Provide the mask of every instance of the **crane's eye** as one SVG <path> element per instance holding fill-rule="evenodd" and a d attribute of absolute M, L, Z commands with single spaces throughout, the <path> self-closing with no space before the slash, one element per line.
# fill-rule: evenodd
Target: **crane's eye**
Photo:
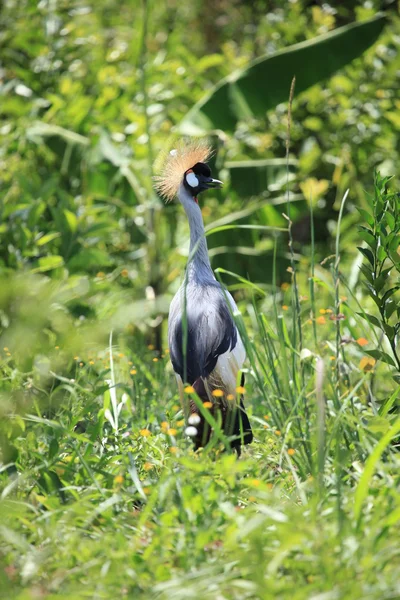
<path fill-rule="evenodd" d="M 199 181 L 198 179 L 192 170 L 189 170 L 185 175 L 186 181 L 188 185 L 192 188 L 195 188 L 199 186 Z"/>

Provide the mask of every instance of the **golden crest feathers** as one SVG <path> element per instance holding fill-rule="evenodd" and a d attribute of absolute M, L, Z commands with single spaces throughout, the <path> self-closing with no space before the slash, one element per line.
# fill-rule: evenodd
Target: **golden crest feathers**
<path fill-rule="evenodd" d="M 154 177 L 155 187 L 159 194 L 168 202 L 173 200 L 177 193 L 185 172 L 199 162 L 206 162 L 212 156 L 212 150 L 210 145 L 204 140 L 180 140 L 176 147 L 164 156 L 163 164 L 159 174 Z"/>

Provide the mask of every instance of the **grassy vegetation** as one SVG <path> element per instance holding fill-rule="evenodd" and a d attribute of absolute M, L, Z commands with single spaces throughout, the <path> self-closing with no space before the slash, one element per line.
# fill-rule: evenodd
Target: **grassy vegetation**
<path fill-rule="evenodd" d="M 117 12 L 114 2 L 32 3 L 27 0 L 16 5 L 8 0 L 0 10 L 5 79 L 0 110 L 3 144 L 0 165 L 0 598 L 24 600 L 61 598 L 262 599 L 290 597 L 294 600 L 391 599 L 400 598 L 399 391 L 399 178 L 389 179 L 398 164 L 398 102 L 394 93 L 398 68 L 399 20 L 389 3 L 352 3 L 309 6 L 303 1 L 265 7 L 263 2 L 222 5 L 204 0 L 191 5 L 121 2 Z M 170 299 L 183 278 L 188 227 L 180 205 L 163 206 L 152 190 L 154 162 L 171 132 L 210 86 L 252 59 L 375 16 L 378 8 L 387 8 L 387 25 L 377 43 L 328 80 L 317 83 L 293 98 L 290 151 L 286 162 L 287 103 L 237 123 L 233 131 L 212 136 L 217 152 L 213 167 L 227 183 L 223 191 L 207 193 L 201 200 L 214 270 L 235 296 L 242 315 L 237 322 L 247 349 L 245 398 L 256 441 L 237 460 L 215 437 L 209 446 L 196 454 L 184 433 L 185 425 L 165 342 L 165 319 Z"/>
<path fill-rule="evenodd" d="M 398 594 L 398 523 L 400 516 L 398 488 L 399 455 L 393 443 L 400 431 L 396 408 L 398 389 L 389 378 L 398 372 L 370 356 L 382 348 L 381 340 L 363 313 L 369 302 L 363 297 L 362 308 L 346 284 L 339 284 L 338 255 L 330 272 L 316 265 L 309 296 L 301 295 L 309 273 L 299 271 L 300 289 L 285 283 L 274 295 L 266 294 L 259 304 L 242 305 L 247 331 L 251 337 L 244 336 L 249 357 L 246 388 L 256 440 L 240 460 L 221 449 L 218 440 L 196 455 L 183 433 L 184 425 L 166 349 L 161 356 L 151 348 L 126 348 L 121 340 L 110 338 L 109 348 L 88 348 L 77 357 L 68 377 L 57 370 L 55 357 L 48 372 L 36 364 L 32 373 L 22 373 L 11 347 L 2 349 L 3 385 L 7 387 L 9 402 L 3 393 L 3 438 L 12 442 L 17 458 L 4 465 L 1 472 L 2 598 L 103 598 L 116 597 L 270 598 L 289 594 L 295 598 L 396 598 Z M 385 183 L 376 190 L 385 199 Z M 28 393 L 31 404 L 23 411 Z M 55 354 L 65 350 L 57 345 Z"/>

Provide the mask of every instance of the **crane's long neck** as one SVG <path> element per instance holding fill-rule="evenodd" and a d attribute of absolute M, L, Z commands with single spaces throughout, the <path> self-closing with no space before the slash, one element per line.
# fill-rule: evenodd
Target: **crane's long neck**
<path fill-rule="evenodd" d="M 190 230 L 190 244 L 189 259 L 187 267 L 188 280 L 201 276 L 211 276 L 214 280 L 214 276 L 211 267 L 208 252 L 206 240 L 203 220 L 200 207 L 182 184 L 177 195 L 184 208 L 188 218 Z"/>

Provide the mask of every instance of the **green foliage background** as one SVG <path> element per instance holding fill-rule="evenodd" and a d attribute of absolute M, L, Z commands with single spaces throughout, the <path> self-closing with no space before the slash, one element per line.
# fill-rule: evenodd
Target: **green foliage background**
<path fill-rule="evenodd" d="M 398 75 L 400 36 L 398 8 L 396 2 L 214 1 L 4 0 L 0 8 L 0 454 L 0 598 L 109 598 L 113 597 L 202 598 L 381 598 L 398 598 L 399 461 L 395 443 L 399 431 L 397 338 L 398 274 L 388 275 L 378 294 L 371 282 L 388 257 L 398 266 L 397 204 L 392 193 L 383 214 L 374 209 L 388 193 L 386 180 L 374 179 L 373 171 L 396 176 L 391 191 L 398 190 L 400 107 Z M 151 185 L 159 154 L 179 136 L 205 122 L 192 116 L 208 93 L 217 108 L 207 133 L 216 149 L 212 167 L 225 188 L 201 197 L 212 264 L 235 295 L 241 309 L 248 357 L 246 393 L 256 441 L 240 461 L 214 448 L 195 456 L 186 438 L 165 343 L 165 320 L 170 300 L 180 284 L 187 256 L 188 227 L 180 205 L 163 205 Z M 261 66 L 260 89 L 271 88 L 268 98 L 232 84 L 239 119 L 225 128 L 227 116 L 212 91 L 239 69 L 251 74 L 252 61 L 308 41 L 307 64 L 296 46 L 292 51 L 294 73 L 272 71 L 267 60 Z M 319 81 L 293 97 L 289 155 L 286 161 L 289 86 L 281 104 L 272 101 L 296 73 Z M 340 54 L 329 54 L 331 32 L 344 27 Z M 345 66 L 323 81 L 315 75 L 326 64 L 334 67 L 339 58 Z M 292 222 L 293 252 L 288 248 L 288 211 Z M 372 35 L 360 24 L 375 17 Z M 360 214 L 373 233 L 358 228 Z M 372 265 L 359 267 L 372 251 Z M 383 295 L 390 288 L 390 307 Z"/>

